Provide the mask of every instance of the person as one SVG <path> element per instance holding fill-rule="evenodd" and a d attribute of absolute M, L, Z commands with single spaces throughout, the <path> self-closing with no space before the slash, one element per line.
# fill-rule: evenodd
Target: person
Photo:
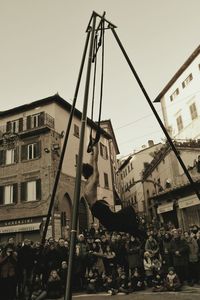
<path fill-rule="evenodd" d="M 103 226 L 109 231 L 126 232 L 143 239 L 146 238 L 146 232 L 142 229 L 136 214 L 132 206 L 127 207 L 122 209 L 117 212 L 113 212 L 110 208 L 109 204 L 103 199 L 99 200 L 97 198 L 97 187 L 99 183 L 98 157 L 99 152 L 98 149 L 98 144 L 95 144 L 91 153 L 90 164 L 83 164 L 82 171 L 83 176 L 87 180 L 85 185 L 84 192 L 84 197 L 86 200 L 94 217 L 96 217 Z"/>
<path fill-rule="evenodd" d="M 3 300 L 14 300 L 16 296 L 16 282 L 17 284 L 16 278 L 17 256 L 13 250 L 13 248 L 8 245 L 5 248 L 2 252 L 0 256 L 0 275 L 1 287 L 0 285 L 1 291 L 0 289 L 1 294 L 0 298 Z"/>
<path fill-rule="evenodd" d="M 180 291 L 181 287 L 180 279 L 179 278 L 175 271 L 174 267 L 169 267 L 167 277 L 166 275 L 165 282 L 165 287 L 167 291 Z"/>

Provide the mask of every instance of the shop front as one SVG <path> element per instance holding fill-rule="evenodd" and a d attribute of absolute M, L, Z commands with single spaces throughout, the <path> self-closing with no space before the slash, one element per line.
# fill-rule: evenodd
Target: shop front
<path fill-rule="evenodd" d="M 185 229 L 183 230 L 188 230 L 190 226 L 195 225 L 199 226 L 200 228 L 200 201 L 195 194 L 179 199 L 178 204 L 181 216 L 182 216 L 182 227 Z"/>
<path fill-rule="evenodd" d="M 11 219 L 13 220 L 0 221 L 0 243 L 5 243 L 10 237 L 14 237 L 16 243 L 22 242 L 26 238 L 31 240 L 33 241 L 37 241 L 41 239 L 40 234 L 40 230 L 42 219 L 43 218 L 39 217 L 34 218 L 30 217 L 31 218 Z"/>
<path fill-rule="evenodd" d="M 170 223 L 174 225 L 176 227 L 178 227 L 178 224 L 177 213 L 173 202 L 171 201 L 172 202 L 163 203 L 158 206 L 157 210 L 157 214 L 159 215 L 161 223 L 167 224 Z"/>

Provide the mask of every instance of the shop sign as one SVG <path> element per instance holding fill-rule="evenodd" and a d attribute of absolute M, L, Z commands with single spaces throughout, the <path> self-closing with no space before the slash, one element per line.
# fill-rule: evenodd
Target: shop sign
<path fill-rule="evenodd" d="M 157 211 L 158 214 L 160 214 L 170 211 L 174 210 L 173 209 L 173 202 L 169 202 L 171 203 L 166 203 L 158 206 Z"/>
<path fill-rule="evenodd" d="M 200 204 L 200 200 L 196 197 L 198 196 L 192 195 L 191 196 L 185 197 L 179 200 L 178 203 L 180 209 L 181 209 L 193 206 L 198 205 Z"/>
<path fill-rule="evenodd" d="M 31 224 L 27 224 L 15 225 L 0 227 L 0 232 L 1 234 L 6 233 L 22 232 L 29 231 L 39 230 L 40 226 L 41 223 L 33 223 Z"/>

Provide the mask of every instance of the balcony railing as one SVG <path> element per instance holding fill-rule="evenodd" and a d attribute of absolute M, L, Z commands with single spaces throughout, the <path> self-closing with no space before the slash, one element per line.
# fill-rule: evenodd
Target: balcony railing
<path fill-rule="evenodd" d="M 54 118 L 48 114 L 44 112 L 40 112 L 42 113 L 32 115 L 9 121 L 4 125 L 0 126 L 0 138 L 2 138 L 6 133 L 11 134 L 18 134 L 23 133 L 28 131 L 32 131 L 43 127 L 48 127 L 54 129 L 55 125 Z"/>

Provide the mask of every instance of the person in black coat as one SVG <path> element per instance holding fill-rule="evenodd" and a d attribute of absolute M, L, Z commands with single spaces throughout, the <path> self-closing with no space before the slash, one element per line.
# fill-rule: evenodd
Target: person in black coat
<path fill-rule="evenodd" d="M 33 249 L 31 245 L 31 241 L 29 239 L 25 239 L 21 248 L 19 249 L 18 254 L 18 258 L 19 278 L 19 284 L 18 282 L 19 289 L 19 293 L 22 298 L 26 292 L 27 293 L 30 291 L 31 279 L 33 269 L 34 265 L 34 256 Z"/>
<path fill-rule="evenodd" d="M 59 276 L 57 271 L 56 270 L 52 270 L 50 274 L 49 278 L 47 282 L 47 286 L 46 288 L 47 294 L 47 298 L 50 299 L 56 299 L 61 297 L 62 295 L 62 287 L 61 280 Z"/>

